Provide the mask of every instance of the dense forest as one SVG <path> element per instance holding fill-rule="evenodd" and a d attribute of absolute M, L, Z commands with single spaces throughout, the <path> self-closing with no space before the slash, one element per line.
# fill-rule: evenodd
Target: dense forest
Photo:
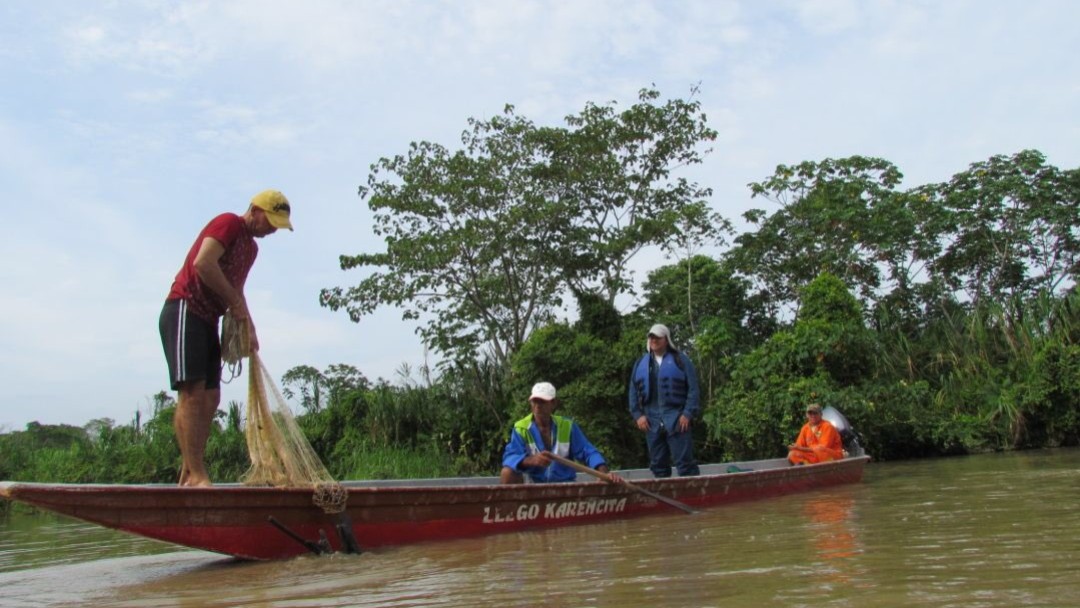
<path fill-rule="evenodd" d="M 657 91 L 643 90 L 637 103 L 625 109 L 591 103 L 561 126 L 537 126 L 508 107 L 499 117 L 469 121 L 458 151 L 430 142 L 413 143 L 405 154 L 379 159 L 359 193 L 376 215 L 375 233 L 386 251 L 341 256 L 342 271 L 365 270 L 357 285 L 325 288 L 319 302 L 358 321 L 380 306 L 399 308 L 442 362 L 435 369 L 403 369 L 395 381 L 371 381 L 351 364 L 288 369 L 280 384 L 310 442 L 337 479 L 496 474 L 510 424 L 526 413 L 530 385 L 544 379 L 558 386 L 563 415 L 573 417 L 618 469 L 646 465 L 645 442 L 628 415 L 626 384 L 632 362 L 644 352 L 647 327 L 664 322 L 699 369 L 705 414 L 694 426 L 699 461 L 781 456 L 799 429 L 808 400 L 835 406 L 852 422 L 869 454 L 880 460 L 1079 444 L 1080 427 L 1080 302 L 1074 288 L 1080 253 L 1080 169 L 1058 169 L 1034 149 L 978 160 L 946 182 L 901 188 L 903 173 L 886 159 L 855 156 L 785 165 L 748 188 L 763 207 L 743 214 L 744 231 L 716 211 L 711 190 L 684 177 L 687 167 L 702 164 L 716 136 L 694 98 L 662 101 Z M 172 428 L 173 398 L 160 391 L 149 420 L 96 420 L 84 427 L 39 425 L 0 435 L 0 479 L 75 482 L 175 482 L 180 459 Z M 236 481 L 247 468 L 243 403 L 223 404 L 208 445 L 207 460 L 214 481 Z M 672 262 L 635 279 L 630 261 L 645 248 L 662 248 Z"/>

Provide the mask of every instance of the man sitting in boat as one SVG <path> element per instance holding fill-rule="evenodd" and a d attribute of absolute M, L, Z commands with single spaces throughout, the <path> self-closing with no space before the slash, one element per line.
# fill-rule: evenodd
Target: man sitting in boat
<path fill-rule="evenodd" d="M 795 443 L 788 446 L 789 450 L 788 461 L 795 465 L 811 464 L 836 460 L 843 458 L 843 447 L 840 434 L 830 422 L 823 419 L 821 405 L 814 403 L 807 406 L 806 413 L 808 421 L 802 428 Z"/>
<path fill-rule="evenodd" d="M 576 480 L 575 469 L 553 460 L 551 453 L 577 461 L 602 473 L 609 473 L 609 469 L 603 456 L 588 440 L 578 425 L 568 418 L 552 415 L 558 404 L 555 387 L 550 383 L 542 382 L 533 386 L 529 399 L 531 414 L 516 422 L 510 434 L 510 439 L 504 450 L 503 465 L 500 476 L 501 482 L 505 484 L 523 483 L 525 472 L 536 483 L 565 482 Z M 612 481 L 622 481 L 616 474 L 608 474 Z"/>

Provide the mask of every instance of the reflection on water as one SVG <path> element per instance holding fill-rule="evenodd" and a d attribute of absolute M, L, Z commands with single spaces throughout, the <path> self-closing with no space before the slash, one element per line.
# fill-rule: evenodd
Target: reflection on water
<path fill-rule="evenodd" d="M 600 524 L 405 547 L 356 556 L 306 557 L 273 563 L 244 563 L 197 551 L 132 555 L 141 551 L 161 551 L 162 545 L 148 543 L 124 557 L 102 552 L 95 561 L 72 563 L 34 561 L 0 574 L 0 604 L 13 606 L 68 605 L 121 606 L 532 606 L 755 606 L 1080 606 L 1080 571 L 1074 563 L 1080 552 L 1080 449 L 913 462 L 870 464 L 863 484 L 707 510 L 697 515 L 672 514 Z M 1 524 L 0 564 L 12 564 L 11 530 Z M 93 559 L 93 549 L 78 549 L 81 559 Z M 73 551 L 58 543 L 56 557 Z M 82 539 L 84 529 L 63 535 Z"/>
<path fill-rule="evenodd" d="M 0 517 L 0 573 L 42 566 L 82 562 L 110 557 L 132 556 L 175 551 L 177 547 L 160 542 L 120 533 L 65 517 L 42 512 L 31 516 L 20 509 Z"/>
<path fill-rule="evenodd" d="M 858 563 L 852 559 L 862 552 L 853 520 L 854 498 L 849 494 L 841 492 L 817 493 L 803 502 L 803 512 L 808 530 L 812 533 L 815 552 L 822 565 L 821 577 L 823 582 L 840 583 L 849 583 L 854 574 L 853 570 Z"/>

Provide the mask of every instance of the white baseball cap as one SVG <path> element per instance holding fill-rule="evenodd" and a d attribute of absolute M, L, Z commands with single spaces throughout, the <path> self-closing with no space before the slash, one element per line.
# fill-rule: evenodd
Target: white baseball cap
<path fill-rule="evenodd" d="M 676 347 L 671 338 L 670 331 L 666 325 L 660 324 L 654 324 L 649 330 L 647 335 L 650 336 L 661 337 L 666 339 L 669 347 L 675 349 Z"/>
<path fill-rule="evenodd" d="M 540 382 L 533 386 L 529 399 L 530 401 L 536 399 L 547 401 L 551 401 L 556 399 L 556 389 L 551 383 L 545 382 Z"/>

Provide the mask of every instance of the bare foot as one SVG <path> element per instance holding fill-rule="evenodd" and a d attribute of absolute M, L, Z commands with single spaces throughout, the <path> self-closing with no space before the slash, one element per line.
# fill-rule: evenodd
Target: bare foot
<path fill-rule="evenodd" d="M 190 474 L 178 485 L 185 487 L 211 487 L 213 482 L 207 477 L 197 477 L 191 474 Z"/>

